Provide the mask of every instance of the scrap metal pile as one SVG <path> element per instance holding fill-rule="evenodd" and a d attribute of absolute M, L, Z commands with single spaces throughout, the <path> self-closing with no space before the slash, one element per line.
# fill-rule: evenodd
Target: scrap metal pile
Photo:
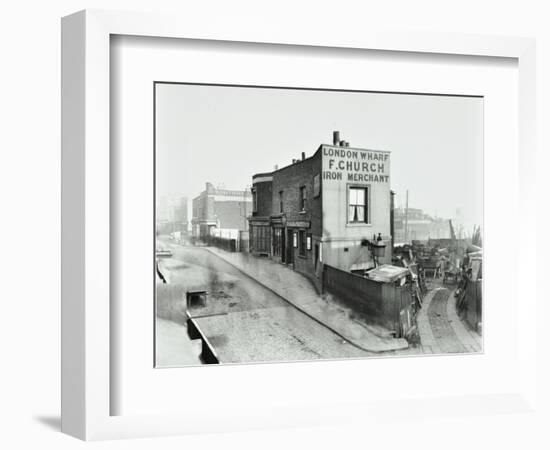
<path fill-rule="evenodd" d="M 457 283 L 460 277 L 461 269 L 461 261 L 464 256 L 467 243 L 463 240 L 449 239 L 431 239 L 426 242 L 414 241 L 410 244 L 405 244 L 394 249 L 394 264 L 406 267 L 412 264 L 416 264 L 423 273 L 424 277 L 431 277 L 432 279 L 441 278 L 444 284 Z"/>
<path fill-rule="evenodd" d="M 453 239 L 438 239 L 425 242 L 415 241 L 411 243 L 395 247 L 393 253 L 393 265 L 408 268 L 417 274 L 416 281 L 420 296 L 427 292 L 426 281 L 440 279 L 443 284 L 455 285 L 456 308 L 459 315 L 464 316 L 468 308 L 468 287 L 471 283 L 482 280 L 482 248 L 466 241 L 467 240 Z M 480 245 L 481 241 L 479 229 L 478 228 L 473 240 Z"/>

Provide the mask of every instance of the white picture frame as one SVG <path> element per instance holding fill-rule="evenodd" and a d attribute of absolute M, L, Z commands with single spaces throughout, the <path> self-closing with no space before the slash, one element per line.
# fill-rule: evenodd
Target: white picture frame
<path fill-rule="evenodd" d="M 62 432 L 87 440 L 156 436 L 213 431 L 248 429 L 329 422 L 336 419 L 349 421 L 381 415 L 392 418 L 394 400 L 370 402 L 360 398 L 328 404 L 305 398 L 301 408 L 283 402 L 264 409 L 236 411 L 222 399 L 208 418 L 183 412 L 164 414 L 152 413 L 112 415 L 112 393 L 119 387 L 111 378 L 110 366 L 119 355 L 112 350 L 110 337 L 116 327 L 110 305 L 111 288 L 110 181 L 114 177 L 110 165 L 110 37 L 114 35 L 239 42 L 244 43 L 296 45 L 307 48 L 325 47 L 337 51 L 369 49 L 378 51 L 409 52 L 413 55 L 436 54 L 510 58 L 517 60 L 519 88 L 519 180 L 514 197 L 524 224 L 531 229 L 535 228 L 535 204 L 534 187 L 529 178 L 535 159 L 535 44 L 533 39 L 437 33 L 426 34 L 340 28 L 337 34 L 314 28 L 284 30 L 259 22 L 245 26 L 235 26 L 231 23 L 204 24 L 183 16 L 88 10 L 62 18 L 62 372 Z M 465 397 L 425 398 L 426 403 L 437 401 L 440 414 L 471 414 L 471 405 L 486 414 L 495 414 L 505 409 L 520 412 L 535 409 L 536 387 L 536 352 L 517 348 L 519 364 L 517 382 L 509 389 L 500 393 L 469 392 Z M 536 342 L 536 330 L 529 321 L 528 312 L 537 309 L 534 286 L 522 288 L 523 297 L 516 324 L 519 342 Z M 534 241 L 518 247 L 517 278 L 525 277 L 531 269 L 526 261 L 536 261 Z M 414 410 L 422 411 L 423 399 L 397 398 Z M 263 377 L 275 368 L 266 365 L 247 368 Z M 313 376 L 318 366 L 312 364 L 302 369 Z M 347 365 L 352 371 L 360 367 L 361 360 Z M 404 363 L 400 361 L 384 362 L 393 365 Z"/>

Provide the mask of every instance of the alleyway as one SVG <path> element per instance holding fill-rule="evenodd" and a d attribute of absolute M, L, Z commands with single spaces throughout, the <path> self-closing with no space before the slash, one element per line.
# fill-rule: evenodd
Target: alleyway
<path fill-rule="evenodd" d="M 465 353 L 480 352 L 482 349 L 481 338 L 478 334 L 471 330 L 461 321 L 456 312 L 453 291 L 443 287 L 435 287 L 425 297 L 423 306 L 418 317 L 418 324 L 421 340 L 421 348 L 422 352 L 427 354 L 434 353 L 438 354 L 443 353 Z"/>
<path fill-rule="evenodd" d="M 465 347 L 458 338 L 449 322 L 447 315 L 447 300 L 450 292 L 446 289 L 441 289 L 436 292 L 430 305 L 428 311 L 428 318 L 433 335 L 442 353 L 459 353 L 467 351 Z"/>

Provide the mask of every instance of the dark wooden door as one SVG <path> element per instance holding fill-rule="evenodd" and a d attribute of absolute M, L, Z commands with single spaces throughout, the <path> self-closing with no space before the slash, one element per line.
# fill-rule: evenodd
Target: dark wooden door
<path fill-rule="evenodd" d="M 286 234 L 284 229 L 282 229 L 281 234 L 281 259 L 283 263 L 286 263 L 286 257 L 287 253 L 286 244 L 287 240 L 286 239 Z"/>
<path fill-rule="evenodd" d="M 294 242 L 293 235 L 293 231 L 291 230 L 287 230 L 287 237 L 286 241 L 287 255 L 286 263 L 289 264 L 293 264 L 294 254 L 294 248 L 293 244 Z"/>

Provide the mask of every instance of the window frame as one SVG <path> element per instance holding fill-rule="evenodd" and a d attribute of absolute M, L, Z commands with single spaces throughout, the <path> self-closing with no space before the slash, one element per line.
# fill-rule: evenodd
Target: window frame
<path fill-rule="evenodd" d="M 321 176 L 320 174 L 316 174 L 313 178 L 313 198 L 317 198 L 320 197 L 321 193 Z"/>
<path fill-rule="evenodd" d="M 371 185 L 352 184 L 348 184 L 346 188 L 346 224 L 352 226 L 371 225 Z M 363 221 L 353 221 L 349 220 L 349 209 L 351 205 L 350 202 L 350 194 L 352 189 L 365 189 L 364 206 L 365 209 L 364 214 L 365 216 Z"/>
<path fill-rule="evenodd" d="M 305 185 L 303 185 L 299 187 L 300 201 L 300 212 L 306 212 L 307 196 L 307 189 Z"/>

